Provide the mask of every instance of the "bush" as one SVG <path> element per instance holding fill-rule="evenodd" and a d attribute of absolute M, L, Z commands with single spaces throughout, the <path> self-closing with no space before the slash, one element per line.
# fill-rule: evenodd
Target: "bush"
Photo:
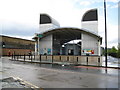
<path fill-rule="evenodd" d="M 117 57 L 117 53 L 109 53 L 109 55 L 113 57 Z"/>
<path fill-rule="evenodd" d="M 120 45 L 118 46 L 117 57 L 120 58 Z"/>

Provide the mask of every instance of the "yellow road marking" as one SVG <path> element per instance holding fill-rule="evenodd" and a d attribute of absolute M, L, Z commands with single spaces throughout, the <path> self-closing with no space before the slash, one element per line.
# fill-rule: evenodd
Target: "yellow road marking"
<path fill-rule="evenodd" d="M 11 76 L 16 80 L 20 80 L 23 84 L 27 84 L 28 85 L 32 87 L 30 88 L 39 88 L 39 87 L 28 82 L 18 77 L 15 77 Z"/>

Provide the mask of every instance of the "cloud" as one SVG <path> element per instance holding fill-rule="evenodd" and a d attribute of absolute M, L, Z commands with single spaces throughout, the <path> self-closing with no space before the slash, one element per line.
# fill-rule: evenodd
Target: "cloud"
<path fill-rule="evenodd" d="M 118 0 L 106 0 L 107 2 L 118 3 L 120 1 Z"/>
<path fill-rule="evenodd" d="M 88 6 L 92 4 L 92 3 L 88 1 L 83 1 L 79 3 L 81 4 L 79 5 Z"/>
<path fill-rule="evenodd" d="M 107 41 L 108 45 L 106 46 L 110 47 L 114 46 L 117 47 L 118 43 L 118 26 L 116 25 L 111 25 L 109 22 L 107 25 Z M 102 24 L 101 26 L 100 24 L 99 31 L 99 35 L 102 37 L 103 41 L 102 39 L 103 43 L 102 45 L 104 48 L 105 44 L 105 33 L 104 24 Z M 104 22 L 104 21 L 103 20 L 103 22 Z"/>
<path fill-rule="evenodd" d="M 120 1 L 118 0 L 105 0 L 106 2 L 117 3 Z M 104 2 L 104 0 L 91 0 L 94 1 L 95 3 Z"/>
<path fill-rule="evenodd" d="M 12 22 L 11 24 L 10 21 L 8 25 L 8 23 L 3 24 L 5 23 L 2 23 L 2 33 L 0 34 L 4 35 L 13 36 L 26 37 L 26 38 L 30 37 L 33 38 L 31 37 L 35 34 L 34 33 L 38 31 L 38 29 L 34 27 L 27 26 L 22 24 L 14 23 Z"/>
<path fill-rule="evenodd" d="M 113 46 L 117 47 L 118 43 L 118 25 L 117 24 L 113 24 L 113 23 L 107 21 L 107 37 L 108 47 L 112 47 Z M 104 12 L 98 12 L 102 14 L 98 14 L 100 15 L 98 19 L 98 26 L 99 34 L 102 38 L 103 43 L 102 44 L 103 48 L 105 45 L 105 23 L 104 16 Z M 108 19 L 108 18 L 107 17 L 107 19 Z"/>
<path fill-rule="evenodd" d="M 34 33 L 33 31 L 37 31 L 34 29 L 37 29 L 38 31 L 39 25 L 40 13 L 47 13 L 58 21 L 62 27 L 80 27 L 81 25 L 81 18 L 83 14 L 83 11 L 85 11 L 85 9 L 81 10 L 74 8 L 74 5 L 72 0 L 58 0 L 60 1 L 52 0 L 14 0 L 8 1 L 10 0 L 5 0 L 0 3 L 0 12 L 1 10 L 0 19 L 0 23 L 3 23 L 3 33 L 7 35 L 12 35 L 29 36 L 33 34 L 31 33 L 35 34 Z"/>
<path fill-rule="evenodd" d="M 85 6 L 93 4 L 104 3 L 104 0 L 83 0 L 85 1 L 81 0 L 73 0 L 77 3 L 81 3 L 81 5 L 85 5 Z M 118 0 L 106 0 L 107 3 L 118 3 L 120 1 Z"/>
<path fill-rule="evenodd" d="M 47 13 L 58 21 L 62 27 L 76 27 L 80 28 L 81 26 L 81 19 L 84 13 L 88 10 L 94 7 L 94 5 L 96 5 L 95 7 L 100 4 L 100 6 L 102 6 L 103 7 L 101 3 L 103 3 L 103 0 L 2 0 L 2 2 L 0 4 L 0 12 L 1 10 L 0 18 L 0 23 L 4 23 L 3 31 L 4 29 L 4 34 L 8 35 L 19 36 L 28 38 L 32 36 L 35 33 L 33 32 L 38 32 L 39 26 L 40 13 Z M 108 42 L 114 41 L 116 39 L 116 35 L 117 33 L 115 31 L 117 26 L 116 26 L 109 24 L 108 27 L 108 37 L 109 41 Z M 102 18 L 103 16 L 100 16 L 99 32 L 100 34 L 103 38 L 103 44 L 104 42 L 104 18 Z M 114 5 L 118 5 L 116 3 L 120 0 L 105 0 L 108 2 L 114 3 Z M 76 6 L 76 2 L 79 7 L 78 9 Z M 113 9 L 114 8 L 117 7 L 112 5 Z M 89 6 L 93 6 L 91 8 L 87 7 Z M 83 8 L 81 7 L 86 6 Z M 101 15 L 101 13 L 99 14 Z M 112 35 L 111 33 L 112 31 Z M 108 45 L 110 45 L 109 43 Z M 103 12 L 102 13 L 103 15 Z"/>
<path fill-rule="evenodd" d="M 118 8 L 118 4 L 111 6 L 111 8 Z"/>

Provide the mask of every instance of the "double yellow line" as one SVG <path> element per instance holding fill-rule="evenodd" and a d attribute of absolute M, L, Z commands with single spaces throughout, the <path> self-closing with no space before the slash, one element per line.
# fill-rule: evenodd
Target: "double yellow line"
<path fill-rule="evenodd" d="M 21 81 L 20 82 L 20 83 L 31 88 L 36 89 L 41 88 L 28 82 L 24 80 L 19 77 L 15 77 L 11 76 L 13 79 Z M 44 90 L 42 88 L 39 90 Z"/>
<path fill-rule="evenodd" d="M 39 87 L 30 83 L 24 80 L 19 77 L 15 76 L 9 76 L 11 77 L 15 80 L 19 80 L 21 82 L 19 83 L 29 87 L 35 89 L 33 90 L 37 89 L 38 90 L 38 88 L 40 88 L 40 90 L 44 90 L 43 89 Z M 1 73 L 5 73 L 9 75 L 11 74 L 9 73 L 8 73 L 1 71 L 0 73 L 3 74 Z"/>

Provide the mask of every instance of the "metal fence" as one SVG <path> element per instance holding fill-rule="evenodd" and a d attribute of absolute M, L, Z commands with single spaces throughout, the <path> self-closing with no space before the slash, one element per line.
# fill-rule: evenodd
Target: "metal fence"
<path fill-rule="evenodd" d="M 102 57 L 98 56 L 79 56 L 65 55 L 27 55 L 23 54 L 25 55 L 12 55 L 11 59 L 14 60 L 22 61 L 26 62 L 30 62 L 43 63 L 48 63 L 55 64 L 53 63 L 60 64 L 74 64 L 78 65 L 76 64 L 85 65 L 89 65 L 98 66 L 102 66 Z"/>

